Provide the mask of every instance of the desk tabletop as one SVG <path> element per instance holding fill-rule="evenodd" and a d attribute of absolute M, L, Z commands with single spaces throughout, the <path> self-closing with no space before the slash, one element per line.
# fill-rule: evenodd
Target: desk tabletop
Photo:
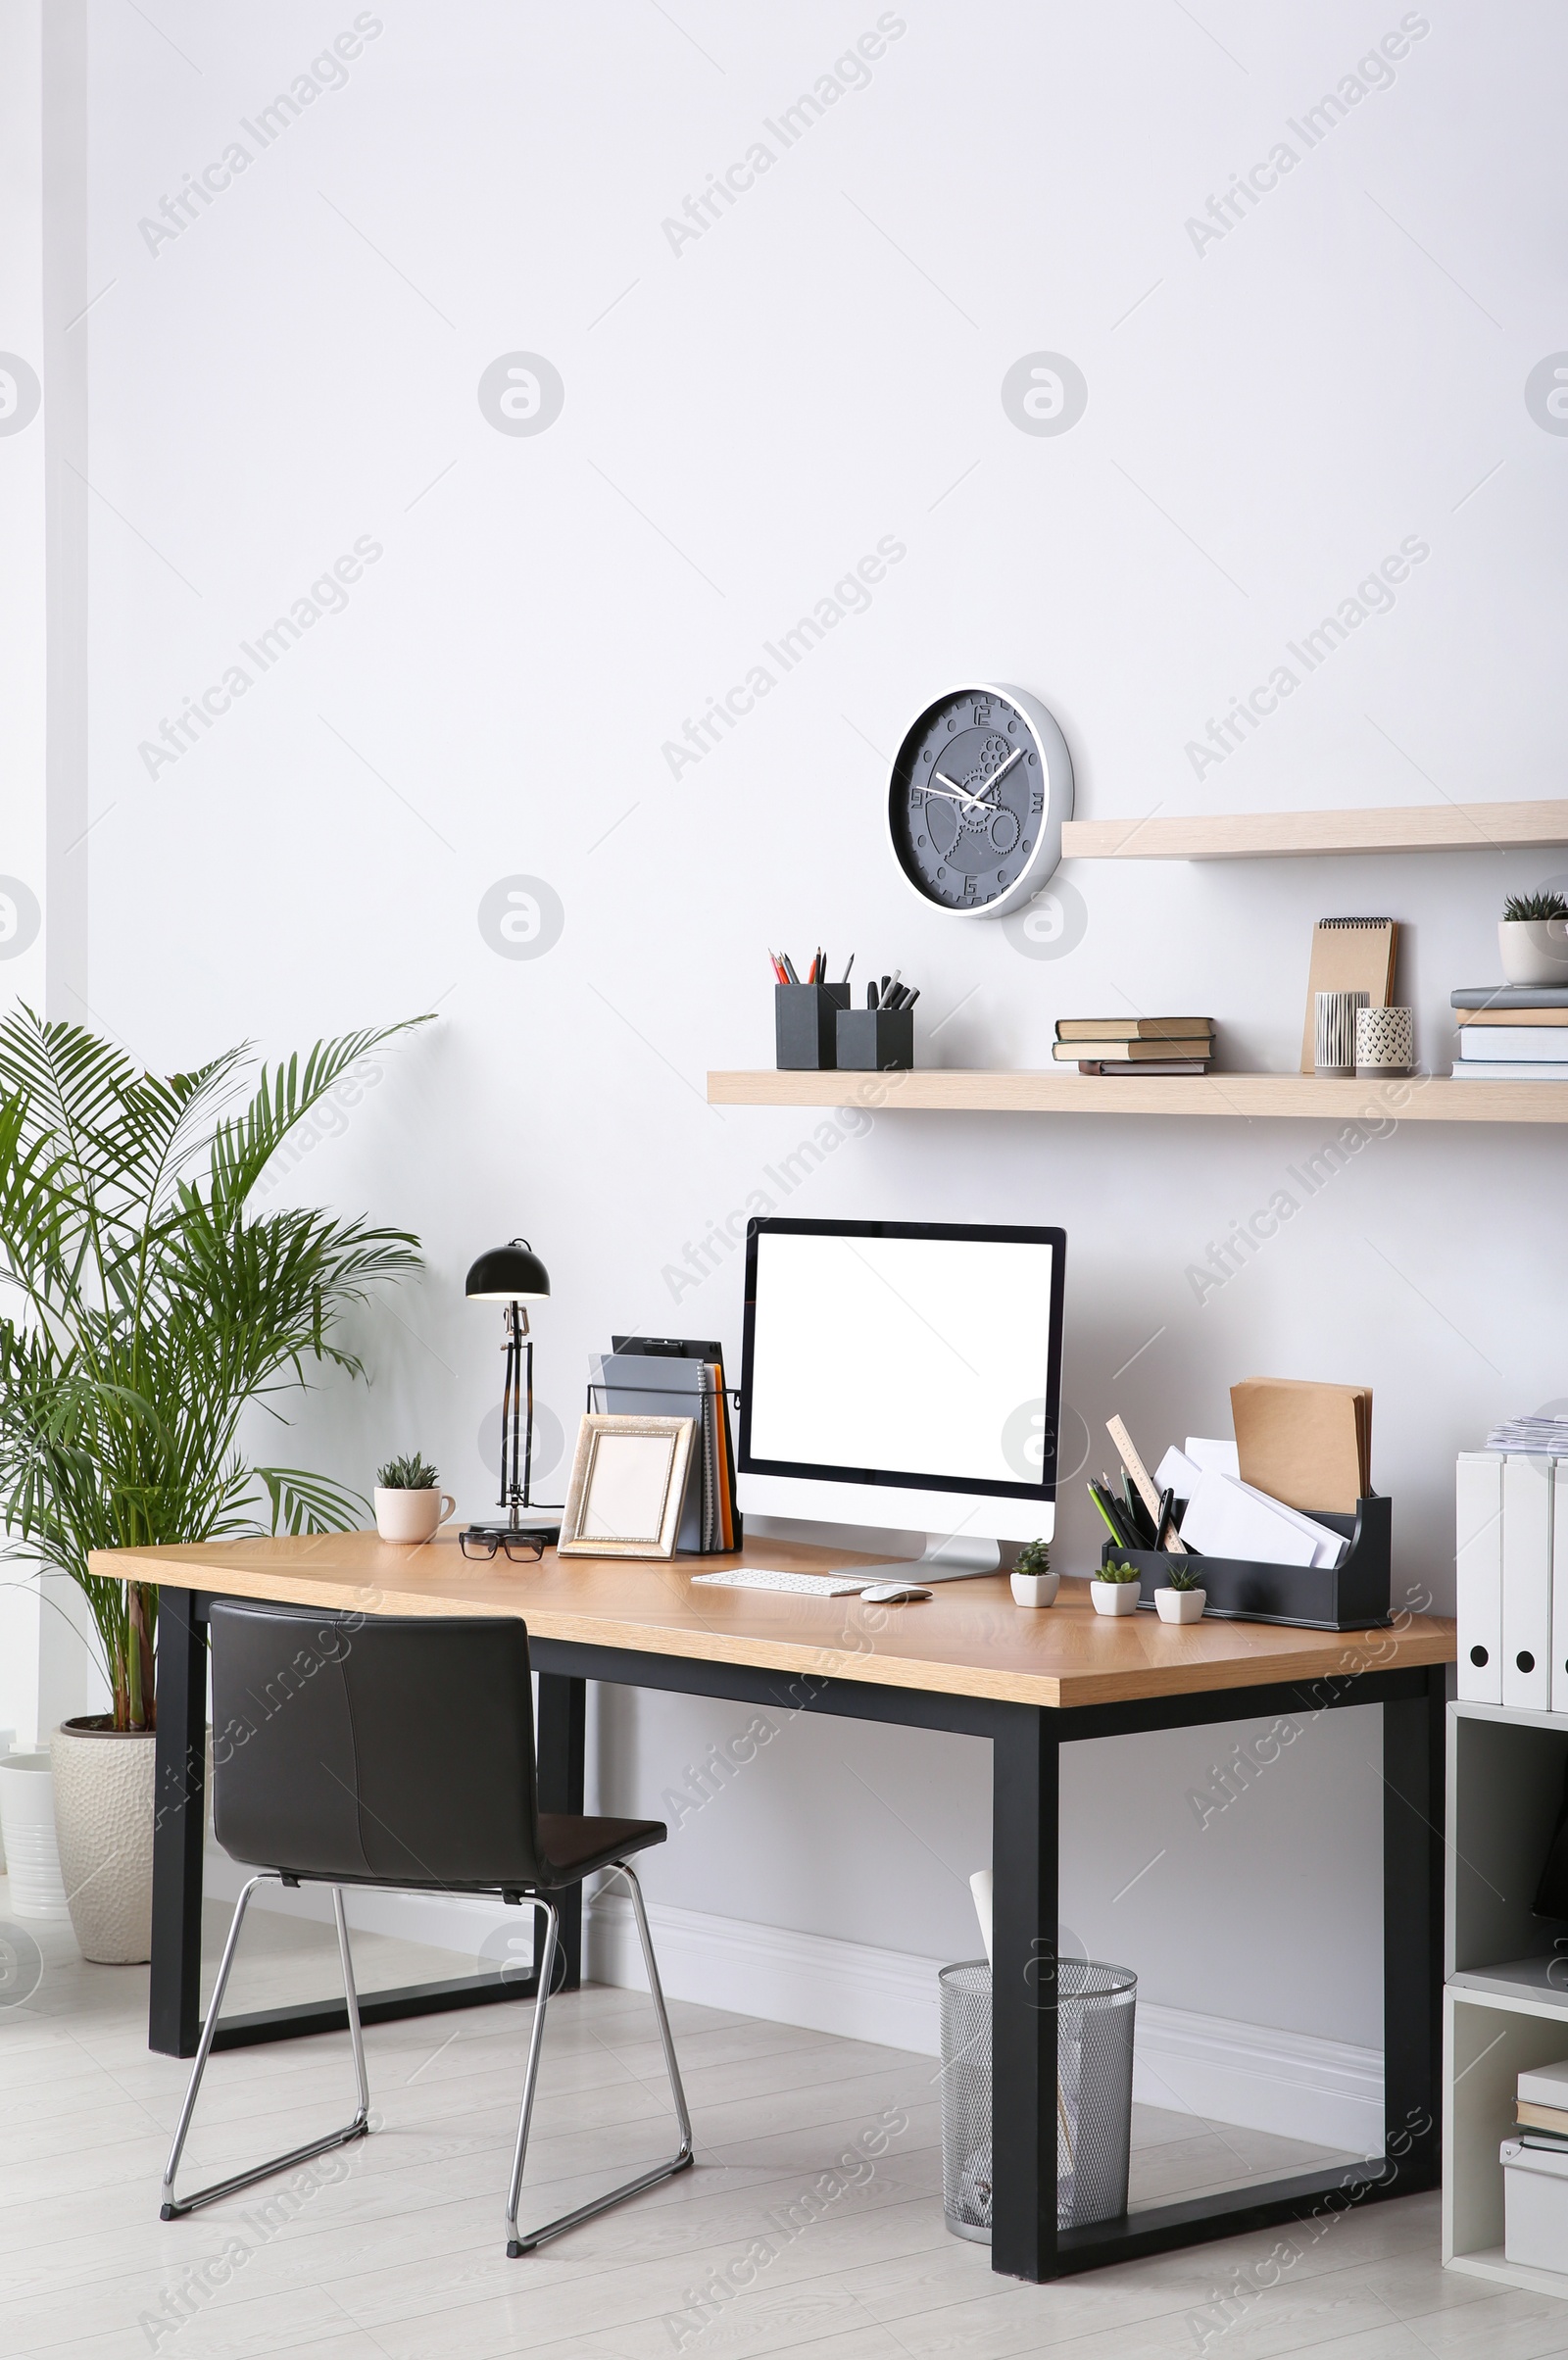
<path fill-rule="evenodd" d="M 1087 1580 L 1064 1580 L 1053 1608 L 1017 1608 L 1004 1574 L 936 1585 L 929 1603 L 871 1607 L 855 1598 L 693 1587 L 691 1574 L 737 1566 L 809 1572 L 888 1562 L 865 1554 L 760 1541 L 731 1557 L 652 1562 L 545 1556 L 538 1564 L 469 1563 L 450 1531 L 418 1546 L 385 1544 L 372 1532 L 94 1551 L 91 1570 L 113 1577 L 342 1610 L 427 1615 L 514 1614 L 539 1638 L 1049 1707 L 1097 1704 L 1453 1661 L 1456 1626 L 1445 1617 L 1407 1616 L 1391 1630 L 1338 1634 L 1205 1617 L 1196 1624 L 1166 1625 L 1152 1613 L 1106 1618 L 1093 1611 Z"/>

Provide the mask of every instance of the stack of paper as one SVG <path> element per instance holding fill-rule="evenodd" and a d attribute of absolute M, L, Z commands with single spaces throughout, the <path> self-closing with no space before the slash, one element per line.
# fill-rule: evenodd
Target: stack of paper
<path fill-rule="evenodd" d="M 1237 1446 L 1233 1441 L 1189 1437 L 1184 1450 L 1171 1446 L 1156 1471 L 1154 1481 L 1158 1490 L 1170 1489 L 1176 1500 L 1185 1502 L 1193 1497 L 1202 1473 L 1212 1467 L 1233 1477 L 1240 1475 Z"/>
<path fill-rule="evenodd" d="M 1299 1566 L 1338 1566 L 1349 1545 L 1345 1537 L 1241 1480 L 1211 1466 L 1200 1473 L 1180 1527 L 1183 1541 L 1202 1555 Z"/>
<path fill-rule="evenodd" d="M 1487 1450 L 1541 1456 L 1568 1458 L 1568 1419 L 1532 1414 L 1501 1422 L 1487 1436 Z"/>

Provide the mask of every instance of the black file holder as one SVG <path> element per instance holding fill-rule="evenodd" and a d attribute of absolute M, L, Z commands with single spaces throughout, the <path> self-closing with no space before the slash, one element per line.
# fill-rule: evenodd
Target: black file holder
<path fill-rule="evenodd" d="M 1136 1566 L 1141 1578 L 1140 1608 L 1152 1610 L 1155 1590 L 1165 1586 L 1173 1566 L 1196 1573 L 1206 1594 L 1205 1615 L 1332 1631 L 1349 1631 L 1387 1627 L 1390 1620 L 1392 1502 L 1388 1497 L 1372 1495 L 1360 1500 L 1354 1516 L 1314 1511 L 1315 1520 L 1350 1539 L 1350 1547 L 1339 1567 L 1305 1567 L 1204 1556 L 1195 1551 L 1179 1558 L 1162 1551 L 1124 1549 L 1111 1540 L 1103 1545 L 1101 1563 L 1123 1562 Z"/>
<path fill-rule="evenodd" d="M 779 984 L 774 986 L 776 1064 L 778 1070 L 832 1070 L 836 1061 L 836 1022 L 839 1012 L 848 1008 L 850 988 L 848 981 L 837 984 Z"/>

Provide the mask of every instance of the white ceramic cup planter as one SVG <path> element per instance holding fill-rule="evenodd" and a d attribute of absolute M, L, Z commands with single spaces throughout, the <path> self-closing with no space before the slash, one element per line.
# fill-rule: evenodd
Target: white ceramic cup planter
<path fill-rule="evenodd" d="M 442 1523 L 456 1513 L 456 1500 L 434 1487 L 415 1490 L 375 1487 L 373 1496 L 377 1532 L 382 1541 L 403 1544 L 417 1544 L 429 1541 Z"/>
<path fill-rule="evenodd" d="M 1054 1571 L 1036 1574 L 1013 1572 L 1009 1576 L 1011 1593 L 1015 1603 L 1021 1607 L 1042 1608 L 1051 1606 L 1056 1598 L 1059 1577 Z"/>
<path fill-rule="evenodd" d="M 1195 1622 L 1202 1617 L 1206 1606 L 1206 1592 L 1202 1589 L 1178 1590 L 1165 1586 L 1154 1591 L 1154 1605 L 1159 1618 L 1166 1623 L 1177 1624 Z"/>
<path fill-rule="evenodd" d="M 1090 1586 L 1092 1602 L 1097 1612 L 1111 1616 L 1126 1615 L 1136 1611 L 1141 1601 L 1141 1582 L 1110 1583 L 1093 1577 Z"/>
<path fill-rule="evenodd" d="M 53 1781 L 49 1754 L 38 1750 L 11 1753 L 0 1765 L 0 1813 L 10 1879 L 10 1909 L 15 1918 L 65 1923 L 70 1918 L 56 1836 Z"/>
<path fill-rule="evenodd" d="M 1507 984 L 1518 987 L 1545 987 L 1568 984 L 1568 919 L 1498 921 L 1499 957 Z"/>

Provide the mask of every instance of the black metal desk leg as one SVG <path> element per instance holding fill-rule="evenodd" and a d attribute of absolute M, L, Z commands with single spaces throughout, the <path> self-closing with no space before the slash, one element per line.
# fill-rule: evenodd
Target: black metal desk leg
<path fill-rule="evenodd" d="M 586 1679 L 543 1672 L 539 1673 L 539 1716 L 537 1738 L 537 1767 L 539 1806 L 543 1813 L 581 1813 L 584 1807 Z M 564 1958 L 564 1975 L 557 1990 L 576 1990 L 580 1986 L 582 1967 L 582 1890 L 579 1883 L 556 1898 L 560 1917 L 559 1942 Z"/>
<path fill-rule="evenodd" d="M 199 2037 L 206 1732 L 206 1645 L 194 1593 L 166 1586 L 161 1593 L 157 1639 L 157 1722 L 155 1761 L 155 1818 L 149 2022 L 149 2046 L 155 2051 L 178 2057 L 194 2056 Z"/>
<path fill-rule="evenodd" d="M 993 1744 L 994 1972 L 993 1977 L 993 2270 L 1037 2284 L 1056 2275 L 1057 2038 L 1055 1972 L 1058 1909 L 1058 1739 L 1054 1717 L 1049 1710 L 1017 1706 Z"/>
<path fill-rule="evenodd" d="M 1438 2186 L 1441 2175 L 1441 2090 L 1446 1681 L 1444 1666 L 1428 1668 L 1425 1696 L 1383 1703 L 1385 2150 L 1398 2162 L 1398 2187 L 1402 2192 Z"/>

